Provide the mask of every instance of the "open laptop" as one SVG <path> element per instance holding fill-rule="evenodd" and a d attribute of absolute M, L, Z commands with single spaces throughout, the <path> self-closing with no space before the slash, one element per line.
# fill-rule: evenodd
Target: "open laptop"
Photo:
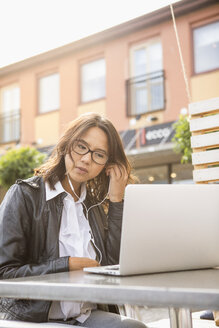
<path fill-rule="evenodd" d="M 211 268 L 219 265 L 219 185 L 215 184 L 181 185 L 153 185 L 127 185 L 125 192 L 122 231 L 119 265 L 85 268 L 84 271 L 94 273 L 116 275 L 120 276 L 161 272 L 207 268 Z"/>

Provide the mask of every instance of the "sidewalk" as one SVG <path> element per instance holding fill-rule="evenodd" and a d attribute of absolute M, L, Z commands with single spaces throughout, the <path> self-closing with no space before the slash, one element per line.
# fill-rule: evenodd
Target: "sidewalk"
<path fill-rule="evenodd" d="M 199 314 L 202 312 L 198 312 L 198 317 L 196 312 L 192 315 L 193 319 L 193 328 L 215 328 L 216 326 L 214 322 L 215 321 L 209 320 L 200 320 L 199 318 Z M 147 327 L 150 328 L 170 328 L 170 324 L 169 319 L 164 319 L 154 322 L 147 323 Z"/>
<path fill-rule="evenodd" d="M 127 314 L 128 315 L 142 321 L 146 324 L 148 328 L 170 328 L 169 316 L 168 309 L 164 308 L 153 308 L 132 306 L 132 307 L 127 306 L 126 308 Z M 193 323 L 193 328 L 215 328 L 216 326 L 214 321 L 212 320 L 201 320 L 200 318 L 200 314 L 205 311 L 200 311 L 202 312 L 196 312 L 192 313 Z"/>

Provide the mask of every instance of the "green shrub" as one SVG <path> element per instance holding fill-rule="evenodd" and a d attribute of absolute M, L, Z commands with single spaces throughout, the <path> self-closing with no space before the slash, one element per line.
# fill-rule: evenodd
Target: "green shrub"
<path fill-rule="evenodd" d="M 21 148 L 9 150 L 0 158 L 0 185 L 8 189 L 18 178 L 24 179 L 28 178 L 32 176 L 34 172 L 34 168 L 35 168 L 42 164 L 45 159 L 46 155 L 41 153 L 37 149 L 29 147 L 21 147 Z"/>
<path fill-rule="evenodd" d="M 182 154 L 181 161 L 181 163 L 190 163 L 191 161 L 191 156 L 192 152 L 191 145 L 191 135 L 188 116 L 182 115 L 180 115 L 180 117 L 178 121 L 173 124 L 173 127 L 175 131 L 175 134 L 172 140 L 174 144 L 174 152 Z"/>

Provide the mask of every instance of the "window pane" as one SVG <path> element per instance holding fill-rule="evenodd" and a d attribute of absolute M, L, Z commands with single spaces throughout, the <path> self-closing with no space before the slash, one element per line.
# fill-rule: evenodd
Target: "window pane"
<path fill-rule="evenodd" d="M 135 77 L 141 75 L 146 74 L 146 48 L 142 48 L 135 51 L 134 52 L 134 75 Z"/>
<path fill-rule="evenodd" d="M 171 183 L 176 184 L 193 184 L 193 168 L 192 164 L 174 164 L 172 165 L 171 174 Z"/>
<path fill-rule="evenodd" d="M 13 89 L 12 104 L 12 109 L 14 110 L 18 110 L 20 107 L 20 89 L 17 87 Z"/>
<path fill-rule="evenodd" d="M 195 68 L 195 72 L 198 73 L 214 69 L 219 68 L 219 21 L 196 29 L 193 31 L 194 37 L 194 54 Z"/>
<path fill-rule="evenodd" d="M 158 166 L 145 168 L 137 169 L 135 171 L 135 175 L 139 178 L 140 182 L 140 183 L 153 184 L 163 184 L 168 183 L 168 166 L 166 165 L 162 166 Z"/>
<path fill-rule="evenodd" d="M 163 82 L 163 78 L 154 78 L 156 79 L 152 79 L 150 84 L 151 102 L 151 110 L 158 110 L 164 108 L 164 93 Z"/>
<path fill-rule="evenodd" d="M 135 89 L 135 98 L 134 96 L 135 102 L 135 106 L 136 110 L 135 114 L 137 115 L 145 112 L 146 110 L 147 112 L 147 92 L 146 83 L 141 83 L 141 85 L 137 85 Z"/>
<path fill-rule="evenodd" d="M 83 65 L 81 68 L 81 98 L 82 102 L 86 102 L 105 97 L 105 61 L 106 60 L 102 59 Z"/>
<path fill-rule="evenodd" d="M 59 109 L 60 105 L 60 89 L 59 74 L 57 73 L 41 78 L 39 81 L 39 112 L 42 113 L 48 112 L 50 111 Z"/>
<path fill-rule="evenodd" d="M 159 43 L 155 43 L 150 45 L 148 49 L 149 59 L 149 63 L 150 63 L 148 68 L 150 72 L 158 71 L 162 70 L 162 47 L 160 41 Z"/>
<path fill-rule="evenodd" d="M 2 106 L 0 114 L 0 142 L 8 142 L 15 141 L 19 140 L 20 136 L 20 91 L 19 87 L 7 87 L 2 89 Z"/>
<path fill-rule="evenodd" d="M 10 89 L 8 90 L 3 91 L 2 100 L 3 106 L 2 111 L 5 112 L 5 113 L 10 111 L 11 109 L 11 91 Z"/>
<path fill-rule="evenodd" d="M 151 43 L 147 44 L 142 48 L 138 49 L 134 51 L 134 66 L 134 75 L 135 77 L 141 75 L 150 73 L 155 71 L 159 71 L 162 70 L 162 47 L 161 42 L 157 42 L 155 43 Z"/>
<path fill-rule="evenodd" d="M 18 110 L 20 107 L 20 91 L 19 87 L 13 87 L 15 88 L 7 89 L 3 90 L 2 95 L 2 102 L 3 106 L 2 111 L 6 113 L 14 110 Z"/>

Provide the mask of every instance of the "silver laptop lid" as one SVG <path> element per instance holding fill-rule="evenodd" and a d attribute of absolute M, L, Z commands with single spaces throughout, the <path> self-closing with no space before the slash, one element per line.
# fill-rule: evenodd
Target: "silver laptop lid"
<path fill-rule="evenodd" d="M 213 267 L 219 265 L 219 185 L 147 185 L 127 185 L 125 192 L 122 233 L 120 256 L 120 274 L 133 274 L 159 272 L 191 269 Z"/>

